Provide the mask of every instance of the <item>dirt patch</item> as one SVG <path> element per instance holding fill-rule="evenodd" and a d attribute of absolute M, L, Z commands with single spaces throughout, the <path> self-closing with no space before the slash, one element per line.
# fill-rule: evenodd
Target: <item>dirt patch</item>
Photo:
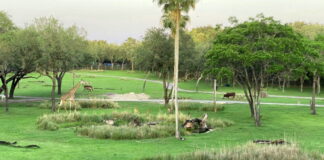
<path fill-rule="evenodd" d="M 147 100 L 151 97 L 148 95 L 143 93 L 137 94 L 136 94 L 132 92 L 131 93 L 123 94 L 106 94 L 107 98 L 114 100 Z"/>

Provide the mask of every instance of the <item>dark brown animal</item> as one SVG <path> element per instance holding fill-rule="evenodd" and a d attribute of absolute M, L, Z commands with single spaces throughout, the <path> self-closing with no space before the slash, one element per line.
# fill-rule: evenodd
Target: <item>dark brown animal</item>
<path fill-rule="evenodd" d="M 90 85 L 84 85 L 84 90 L 86 90 L 92 92 L 94 90 L 92 86 Z"/>
<path fill-rule="evenodd" d="M 272 140 L 274 141 L 268 140 L 254 140 L 253 143 L 260 144 L 264 144 L 279 145 L 286 144 L 290 144 L 290 143 L 285 141 L 281 139 L 277 139 L 279 140 Z"/>
<path fill-rule="evenodd" d="M 223 98 L 228 98 L 232 97 L 234 99 L 236 95 L 236 93 L 234 92 L 230 92 L 225 94 L 224 94 Z"/>

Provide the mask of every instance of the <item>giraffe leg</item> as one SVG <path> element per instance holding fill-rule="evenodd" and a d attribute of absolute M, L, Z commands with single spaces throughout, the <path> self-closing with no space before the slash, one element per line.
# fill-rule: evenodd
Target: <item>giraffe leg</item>
<path fill-rule="evenodd" d="M 63 101 L 61 100 L 59 105 L 58 106 L 58 112 L 59 112 L 61 107 L 63 103 Z"/>
<path fill-rule="evenodd" d="M 70 114 L 72 111 L 72 103 L 70 99 L 69 104 L 70 109 L 69 107 L 70 110 Z"/>

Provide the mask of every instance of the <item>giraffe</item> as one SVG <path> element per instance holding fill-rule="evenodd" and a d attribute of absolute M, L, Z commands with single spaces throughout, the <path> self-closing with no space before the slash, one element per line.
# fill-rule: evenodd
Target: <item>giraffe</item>
<path fill-rule="evenodd" d="M 80 82 L 76 84 L 73 88 L 69 90 L 70 91 L 65 94 L 66 95 L 61 96 L 60 101 L 61 99 L 58 110 L 58 113 L 60 109 L 68 100 L 70 105 L 70 110 L 71 112 L 71 107 L 72 103 L 75 104 L 75 94 L 78 89 L 79 89 L 80 85 L 85 83 L 85 82 L 81 80 Z M 66 106 L 64 106 L 65 111 L 66 110 Z M 75 110 L 76 112 L 76 108 L 75 106 Z"/>

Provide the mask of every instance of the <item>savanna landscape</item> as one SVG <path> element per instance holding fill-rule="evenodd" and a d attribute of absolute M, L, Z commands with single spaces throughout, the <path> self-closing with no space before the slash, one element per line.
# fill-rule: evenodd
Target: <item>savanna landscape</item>
<path fill-rule="evenodd" d="M 244 19 L 231 17 L 223 24 L 188 27 L 191 22 L 191 12 L 195 12 L 196 6 L 204 0 L 154 0 L 149 2 L 161 11 L 158 18 L 160 25 L 145 29 L 145 33 L 138 37 L 129 36 L 119 43 L 89 38 L 86 29 L 76 24 L 67 25 L 53 15 L 36 17 L 23 26 L 16 25 L 10 12 L 0 10 L 0 160 L 84 160 L 105 160 L 296 160 L 324 160 L 324 96 L 321 90 L 321 78 L 324 74 L 324 25 L 319 22 L 296 21 L 282 22 L 279 17 L 272 17 L 259 13 Z"/>

